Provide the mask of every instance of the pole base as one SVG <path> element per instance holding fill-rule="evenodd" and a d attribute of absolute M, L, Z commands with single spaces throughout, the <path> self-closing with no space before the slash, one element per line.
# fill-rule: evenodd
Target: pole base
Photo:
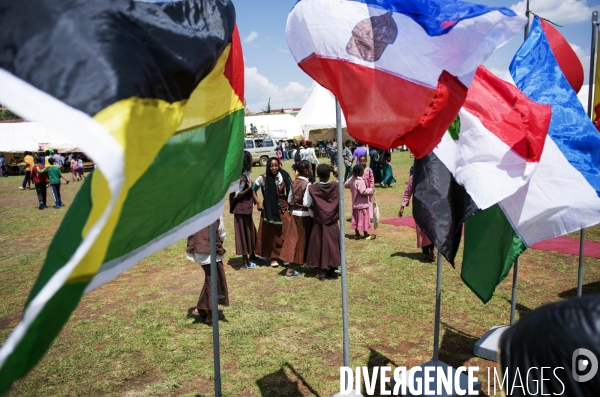
<path fill-rule="evenodd" d="M 422 386 L 421 391 L 422 393 L 417 396 L 448 397 L 463 395 L 467 395 L 468 387 L 468 377 L 465 373 L 461 373 L 459 377 L 459 383 L 460 387 L 464 392 L 459 395 L 452 385 L 449 395 L 443 386 L 441 388 L 441 393 L 437 395 L 437 380 L 436 373 L 432 371 L 431 376 L 433 376 L 433 381 L 429 383 L 429 390 L 435 391 L 431 394 L 425 394 L 425 376 L 424 369 L 427 367 L 435 367 L 436 371 L 442 369 L 446 375 L 449 367 L 450 369 L 451 378 L 454 379 L 456 369 L 441 361 L 432 361 L 420 365 L 423 370 L 415 373 L 414 378 L 415 382 L 414 384 L 415 388 L 419 384 L 415 381 L 419 378 Z M 474 385 L 474 390 L 479 391 L 481 390 L 481 382 L 477 381 Z M 406 393 L 403 397 L 411 397 L 413 396 L 407 388 Z M 392 377 L 391 384 L 392 392 L 395 385 L 394 379 Z"/>
<path fill-rule="evenodd" d="M 360 392 L 353 390 L 352 391 L 350 394 L 345 394 L 342 396 L 342 394 L 338 393 L 334 395 L 330 396 L 332 397 L 343 397 L 347 396 L 352 397 L 363 397 L 363 396 Z"/>
<path fill-rule="evenodd" d="M 497 356 L 500 338 L 505 331 L 510 327 L 508 326 L 495 326 L 486 332 L 476 343 L 474 349 L 474 355 L 491 361 L 497 362 L 498 358 Z"/>

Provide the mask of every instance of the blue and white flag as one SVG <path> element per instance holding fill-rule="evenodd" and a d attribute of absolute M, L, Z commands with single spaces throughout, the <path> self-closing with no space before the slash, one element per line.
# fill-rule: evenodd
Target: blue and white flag
<path fill-rule="evenodd" d="M 600 223 L 600 135 L 592 123 L 563 73 L 554 55 L 538 17 L 535 17 L 528 37 L 516 54 L 509 69 L 515 84 L 533 101 L 552 106 L 552 116 L 550 126 L 539 165 L 528 184 L 519 189 L 515 194 L 500 202 L 500 206 L 523 241 L 528 246 L 542 240 L 562 235 Z"/>

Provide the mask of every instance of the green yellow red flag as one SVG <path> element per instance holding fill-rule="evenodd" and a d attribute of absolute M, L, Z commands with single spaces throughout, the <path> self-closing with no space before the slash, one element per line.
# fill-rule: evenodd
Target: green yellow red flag
<path fill-rule="evenodd" d="M 25 375 L 42 357 L 73 311 L 84 293 L 113 278 L 148 255 L 191 234 L 215 221 L 223 210 L 225 196 L 239 178 L 244 131 L 243 80 L 244 67 L 239 35 L 235 26 L 235 10 L 229 0 L 111 1 L 67 0 L 33 0 L 26 2 L 10 2 L 0 14 L 0 33 L 2 48 L 12 48 L 0 54 L 0 102 L 29 120 L 42 122 L 75 141 L 99 167 L 86 180 L 64 218 L 49 248 L 44 265 L 30 294 L 20 322 L 0 350 L 0 395 L 7 391 L 14 380 Z"/>

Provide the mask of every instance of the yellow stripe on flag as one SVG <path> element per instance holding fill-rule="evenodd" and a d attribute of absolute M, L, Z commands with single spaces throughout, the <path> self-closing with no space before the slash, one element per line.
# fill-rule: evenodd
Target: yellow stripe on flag
<path fill-rule="evenodd" d="M 171 104 L 159 99 L 130 98 L 116 103 L 99 112 L 94 119 L 104 126 L 123 148 L 125 155 L 124 183 L 114 208 L 105 226 L 85 256 L 75 268 L 69 277 L 68 282 L 78 282 L 90 280 L 102 265 L 125 201 L 131 188 L 146 171 L 168 139 L 177 132 L 211 123 L 243 108 L 243 104 L 233 90 L 224 72 L 231 45 L 228 45 L 213 70 L 201 82 L 192 93 L 189 99 Z M 110 203 L 111 195 L 105 176 L 97 169 L 91 182 L 92 209 L 83 231 L 83 238 L 87 235 L 92 227 L 100 218 Z"/>

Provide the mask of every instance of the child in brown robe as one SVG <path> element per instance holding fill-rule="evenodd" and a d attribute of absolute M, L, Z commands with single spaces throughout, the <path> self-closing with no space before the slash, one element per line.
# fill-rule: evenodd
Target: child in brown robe
<path fill-rule="evenodd" d="M 210 250 L 210 238 L 209 227 L 207 227 L 188 237 L 186 250 L 188 259 L 200 264 L 205 274 L 204 285 L 200 293 L 196 308 L 192 313 L 194 316 L 202 316 L 206 315 L 205 323 L 210 324 L 212 320 L 211 272 L 210 265 L 211 261 Z M 218 305 L 229 306 L 228 288 L 222 261 L 225 253 L 222 243 L 225 237 L 224 225 L 222 215 L 216 223 L 216 250 L 217 272 Z M 219 319 L 224 319 L 223 315 L 219 313 Z"/>
<path fill-rule="evenodd" d="M 264 258 L 270 258 L 272 268 L 279 265 L 277 259 L 280 258 L 280 254 L 285 240 L 285 232 L 291 219 L 291 216 L 288 210 L 288 205 L 287 198 L 291 189 L 292 182 L 288 173 L 280 167 L 277 158 L 272 157 L 268 161 L 266 168 L 266 173 L 257 177 L 253 184 L 252 189 L 255 193 L 259 188 L 262 192 L 264 200 L 257 202 L 257 208 L 261 213 L 260 217 L 259 228 L 256 241 L 256 254 Z"/>
<path fill-rule="evenodd" d="M 254 203 L 259 201 L 255 193 L 252 189 L 250 174 L 252 167 L 252 156 L 248 151 L 244 151 L 244 156 L 243 167 L 239 185 L 238 191 L 230 194 L 230 213 L 234 214 L 234 225 L 235 237 L 236 255 L 242 255 L 243 260 L 243 264 L 242 268 L 246 269 L 257 268 L 255 261 L 256 259 L 255 252 L 257 232 L 252 216 Z"/>
<path fill-rule="evenodd" d="M 335 270 L 340 266 L 340 231 L 338 222 L 339 218 L 339 185 L 337 181 L 329 182 L 330 174 L 333 169 L 331 165 L 320 164 L 317 168 L 317 175 L 320 181 L 309 186 L 305 198 L 305 203 L 314 213 L 312 230 L 309 242 L 310 249 L 307 255 L 306 263 L 308 267 L 318 268 L 318 272 L 317 279 L 322 280 L 329 276 L 336 276 Z M 337 172 L 333 171 L 336 176 Z"/>
<path fill-rule="evenodd" d="M 294 264 L 305 264 L 308 242 L 312 227 L 312 219 L 307 208 L 304 204 L 304 198 L 306 190 L 310 183 L 309 180 L 312 175 L 312 166 L 307 160 L 303 160 L 297 165 L 296 169 L 299 174 L 298 178 L 292 183 L 292 187 L 288 198 L 288 202 L 292 208 L 292 218 L 285 233 L 285 239 L 283 247 L 281 251 L 280 259 L 290 263 L 285 276 L 289 280 L 300 276 L 300 273 L 294 270 Z"/>

